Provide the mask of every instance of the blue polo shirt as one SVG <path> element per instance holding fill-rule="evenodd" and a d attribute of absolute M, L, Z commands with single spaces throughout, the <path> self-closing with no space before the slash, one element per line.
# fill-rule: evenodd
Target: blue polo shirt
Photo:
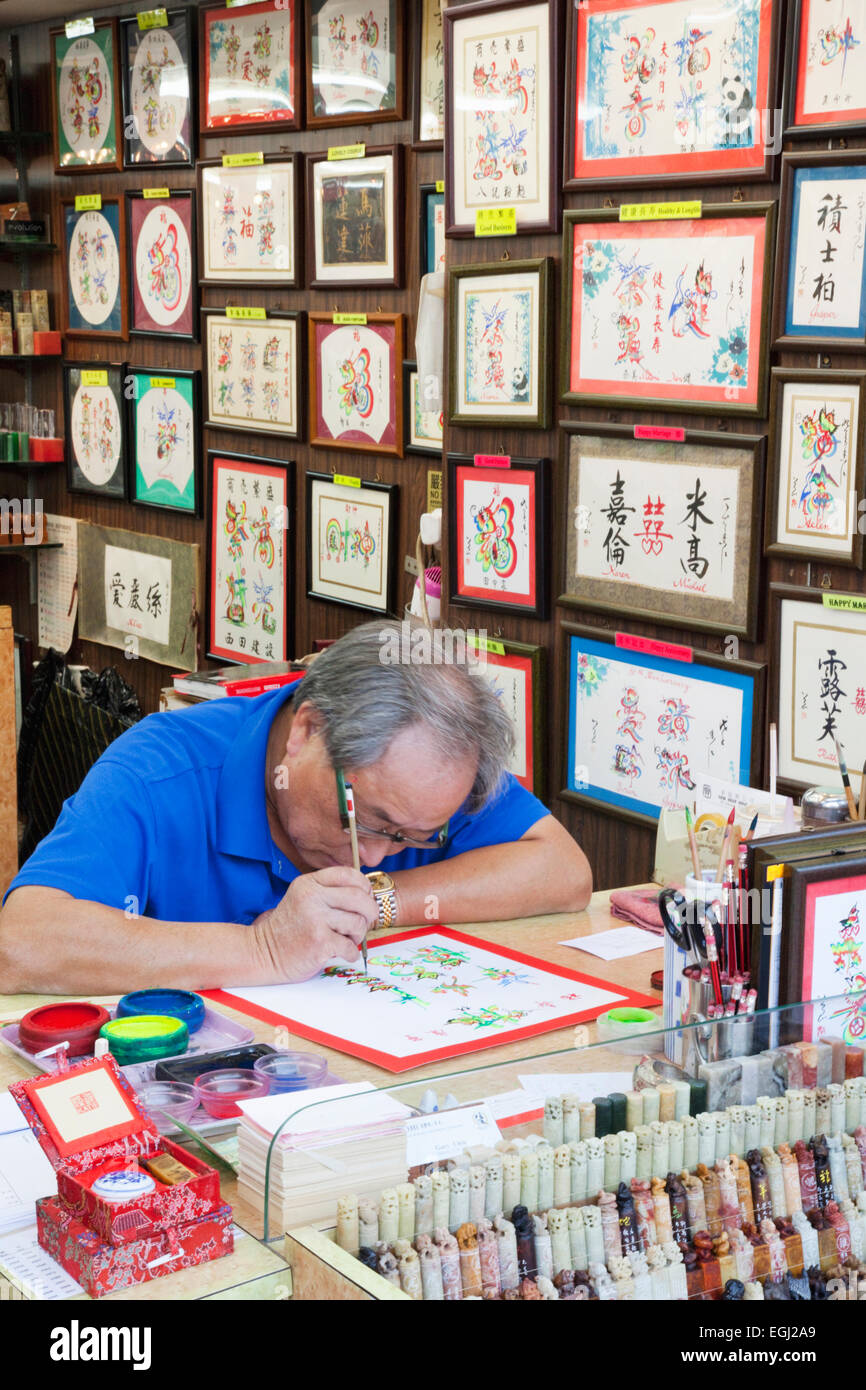
<path fill-rule="evenodd" d="M 267 820 L 264 780 L 268 735 L 277 710 L 295 693 L 292 688 L 268 692 L 256 698 L 229 698 L 203 703 L 182 711 L 151 715 L 114 741 L 90 771 L 76 794 L 65 802 L 57 822 L 13 880 L 8 891 L 26 885 L 52 886 L 79 898 L 161 920 L 248 923 L 277 903 L 299 871 L 273 843 Z M 444 850 L 405 850 L 383 860 L 382 869 L 396 871 L 446 859 L 474 848 L 517 840 L 548 811 L 510 776 L 499 795 L 475 816 L 461 812 L 451 820 L 449 841 Z"/>

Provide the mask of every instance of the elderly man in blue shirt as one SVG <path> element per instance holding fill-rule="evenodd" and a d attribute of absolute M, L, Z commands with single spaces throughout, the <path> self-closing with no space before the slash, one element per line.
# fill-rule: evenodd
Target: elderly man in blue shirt
<path fill-rule="evenodd" d="M 323 652 L 297 684 L 252 699 L 229 698 L 147 718 L 110 745 L 10 886 L 0 918 L 0 992 L 108 993 L 158 985 L 198 988 L 304 980 L 337 956 L 354 960 L 367 930 L 375 926 L 488 920 L 583 908 L 591 892 L 591 871 L 582 850 L 540 802 L 504 771 L 513 738 L 509 718 L 484 679 L 468 665 L 445 660 L 436 639 L 406 660 L 388 658 L 397 649 L 395 624 L 376 622 L 357 627 Z M 339 774 L 353 785 L 362 871 L 353 869 L 351 842 L 340 816 Z"/>

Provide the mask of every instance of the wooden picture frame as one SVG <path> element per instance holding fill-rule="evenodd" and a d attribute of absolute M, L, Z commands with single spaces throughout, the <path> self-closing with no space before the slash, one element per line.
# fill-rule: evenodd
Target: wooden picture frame
<path fill-rule="evenodd" d="M 167 9 L 167 24 L 153 29 L 140 30 L 136 16 L 120 19 L 120 46 L 123 81 L 123 168 L 190 166 L 194 163 L 197 119 L 195 70 L 196 66 L 196 27 L 193 11 L 187 8 Z M 180 68 L 185 71 L 185 88 L 178 78 Z M 162 91 L 164 73 L 170 78 Z"/>
<path fill-rule="evenodd" d="M 396 557 L 399 485 L 360 479 L 357 486 L 340 483 L 340 475 L 307 471 L 306 476 L 306 559 L 307 597 L 385 615 L 394 613 L 396 601 Z"/>
<path fill-rule="evenodd" d="M 727 780 L 746 785 L 759 784 L 763 738 L 763 702 L 766 667 L 750 661 L 732 660 L 697 649 L 681 648 L 682 660 L 654 653 L 671 651 L 671 645 L 597 628 L 562 622 L 564 701 L 568 729 L 560 771 L 561 799 L 638 824 L 654 825 L 663 805 L 675 809 L 691 802 L 695 781 L 702 771 L 723 777 L 722 766 L 732 768 Z M 589 749 L 581 732 L 578 699 L 589 702 L 590 740 Z M 695 760 L 695 749 L 713 766 L 700 768 Z M 594 750 L 612 745 L 610 759 Z M 651 672 L 651 686 L 640 674 Z"/>
<path fill-rule="evenodd" d="M 684 20 L 675 0 L 647 0 L 636 18 L 634 0 L 568 0 L 564 189 L 642 187 L 663 184 L 673 187 L 689 183 L 740 183 L 747 180 L 772 181 L 776 159 L 764 123 L 778 108 L 780 3 L 769 0 L 723 0 L 713 11 L 711 27 L 693 27 L 698 16 Z"/>
<path fill-rule="evenodd" d="M 772 254 L 775 205 L 769 201 L 703 205 L 697 219 L 619 221 L 618 209 L 584 209 L 563 214 L 563 299 L 561 330 L 561 400 L 571 404 L 683 411 L 760 416 L 765 412 Z M 731 325 L 723 308 L 729 297 L 713 286 L 733 282 L 735 296 L 742 289 L 743 319 Z M 585 366 L 581 359 L 584 333 L 589 346 Z M 701 381 L 682 380 L 699 373 Z"/>
<path fill-rule="evenodd" d="M 221 159 L 200 160 L 196 167 L 199 214 L 199 270 L 201 285 L 242 285 L 258 288 L 299 288 L 302 282 L 301 203 L 300 155 L 294 154 L 263 154 L 257 163 L 248 167 L 224 167 Z"/>
<path fill-rule="evenodd" d="M 419 184 L 419 276 L 445 270 L 445 222 L 444 193 L 440 185 L 434 182 Z"/>
<path fill-rule="evenodd" d="M 768 481 L 764 552 L 862 569 L 864 546 L 854 502 L 866 488 L 866 371 L 773 367 L 771 373 Z M 838 544 L 820 544 L 822 538 Z"/>
<path fill-rule="evenodd" d="M 288 590 L 289 577 L 294 575 L 294 461 L 210 449 L 208 453 L 207 654 L 210 659 L 232 662 L 285 662 L 292 658 L 294 596 Z"/>
<path fill-rule="evenodd" d="M 546 458 L 528 459 L 511 458 L 507 461 L 475 456 L 448 454 L 447 527 L 449 575 L 449 602 L 454 606 L 508 612 L 545 621 L 549 603 L 548 522 L 550 478 L 550 463 Z"/>
<path fill-rule="evenodd" d="M 301 25 L 298 0 L 264 0 L 260 3 L 235 7 L 214 7 L 204 4 L 200 10 L 200 84 L 199 115 L 201 135 L 239 135 L 269 131 L 280 132 L 300 129 L 302 105 Z M 238 95 L 239 83 L 249 82 L 246 104 Z"/>
<path fill-rule="evenodd" d="M 400 365 L 403 360 L 403 315 L 398 313 L 366 313 L 363 323 L 340 324 L 340 315 L 312 312 L 308 313 L 309 375 L 309 437 L 312 446 L 403 456 L 403 401 Z"/>
<path fill-rule="evenodd" d="M 326 36 L 318 30 L 320 17 L 328 14 L 330 0 L 306 0 L 306 127 L 311 128 L 362 124 L 403 119 L 405 112 L 405 60 L 404 7 L 395 0 L 371 0 L 364 14 L 350 15 L 348 22 L 342 13 L 327 22 L 339 23 L 340 27 Z M 318 80 L 322 68 L 320 45 L 326 37 L 330 49 L 328 60 L 333 66 L 325 71 L 353 79 L 343 85 L 335 82 L 326 85 Z"/>
<path fill-rule="evenodd" d="M 65 430 L 66 486 L 69 492 L 122 500 L 127 498 L 126 456 L 127 448 L 127 424 L 124 391 L 126 366 L 122 363 L 64 361 L 63 366 L 63 391 Z"/>
<path fill-rule="evenodd" d="M 129 292 L 126 229 L 122 194 L 101 198 L 99 208 L 76 212 L 74 198 L 61 198 L 62 244 L 65 261 L 65 289 L 62 299 L 62 331 L 69 337 L 127 340 Z"/>
<path fill-rule="evenodd" d="M 205 427 L 299 439 L 303 431 L 304 393 L 304 311 L 265 311 L 264 316 L 233 318 L 226 309 L 202 309 L 202 357 L 205 375 Z"/>
<path fill-rule="evenodd" d="M 550 329 L 551 258 L 453 266 L 448 269 L 448 326 L 449 420 L 451 424 L 543 429 L 549 428 L 550 408 L 549 354 L 546 350 Z"/>
<path fill-rule="evenodd" d="M 118 57 L 118 24 L 116 18 L 95 20 L 91 34 L 67 39 L 64 26 L 51 29 L 51 110 L 54 165 L 55 172 L 66 174 L 122 169 L 121 79 Z M 85 157 L 77 156 L 76 145 Z"/>
<path fill-rule="evenodd" d="M 388 287 L 397 288 L 402 284 L 403 254 L 402 233 L 403 183 L 402 149 L 397 145 L 366 147 L 362 156 L 333 161 L 327 152 L 306 156 L 306 216 L 307 286 L 314 289 Z"/>
<path fill-rule="evenodd" d="M 568 484 L 565 513 L 565 589 L 556 602 L 570 607 L 621 613 L 625 607 L 633 618 L 705 631 L 718 631 L 754 640 L 758 621 L 757 590 L 760 566 L 760 533 L 757 525 L 764 494 L 764 438 L 717 432 L 677 430 L 673 441 L 637 436 L 634 427 L 569 421 L 563 424 L 563 470 Z"/>
<path fill-rule="evenodd" d="M 478 0 L 472 4 L 447 7 L 443 12 L 445 72 L 445 166 L 446 232 L 447 236 L 475 236 L 477 213 L 496 205 L 514 208 L 518 234 L 558 231 L 560 128 L 560 26 L 557 0 Z M 479 108 L 476 96 L 482 75 L 489 105 Z"/>
<path fill-rule="evenodd" d="M 444 445 L 444 411 L 423 411 L 416 362 L 403 361 L 403 393 L 404 449 L 406 453 L 424 455 L 442 458 Z"/>
<path fill-rule="evenodd" d="M 795 0 L 787 30 L 785 69 L 787 80 L 784 133 L 786 138 L 825 138 L 852 134 L 866 125 L 866 52 L 851 30 L 851 19 L 846 12 L 844 31 L 835 21 L 828 26 L 816 0 Z"/>
<path fill-rule="evenodd" d="M 866 252 L 861 224 L 854 214 L 854 202 L 866 199 L 866 150 L 785 153 L 782 158 L 777 251 L 773 291 L 775 348 L 821 347 L 828 351 L 863 351 L 866 346 Z"/>
<path fill-rule="evenodd" d="M 413 27 L 412 59 L 414 76 L 412 84 L 413 98 L 413 113 L 412 148 L 420 150 L 441 150 L 443 146 L 445 121 L 444 70 L 444 44 L 442 14 L 442 0 L 417 0 L 412 7 Z"/>
<path fill-rule="evenodd" d="M 125 382 L 128 394 L 128 499 L 133 504 L 197 518 L 203 517 L 203 489 L 201 432 L 200 373 L 193 370 L 147 368 L 127 364 Z"/>
<path fill-rule="evenodd" d="M 132 335 L 176 338 L 194 342 L 198 337 L 198 280 L 194 190 L 172 190 L 167 198 L 148 197 L 150 190 L 128 191 L 126 196 L 129 298 L 129 328 Z"/>
<path fill-rule="evenodd" d="M 786 866 L 785 889 L 782 900 L 780 1004 L 803 1004 L 803 1039 L 814 1041 L 841 1037 L 846 1045 L 861 1048 L 866 1026 L 866 998 L 862 981 L 861 933 L 866 909 L 866 855 L 861 848 L 839 859 L 815 857 Z"/>
<path fill-rule="evenodd" d="M 476 639 L 479 647 L 479 660 L 473 669 L 485 679 L 511 714 L 516 733 L 515 749 L 507 769 L 523 787 L 541 800 L 545 799 L 546 779 L 544 728 L 545 723 L 546 651 L 544 647 L 497 637 L 493 639 Z"/>

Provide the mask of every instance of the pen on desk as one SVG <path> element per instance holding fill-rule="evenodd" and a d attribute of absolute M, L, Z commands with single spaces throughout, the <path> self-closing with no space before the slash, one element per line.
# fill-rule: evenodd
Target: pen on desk
<path fill-rule="evenodd" d="M 360 871 L 360 859 L 355 815 L 353 791 L 351 784 L 344 782 L 347 813 L 352 848 L 353 864 L 356 871 Z M 361 950 L 365 971 L 367 967 L 367 932 L 366 929 L 361 946 Z"/>
<path fill-rule="evenodd" d="M 693 868 L 696 880 L 700 884 L 702 877 L 697 844 L 691 815 L 687 804 L 684 809 Z"/>
<path fill-rule="evenodd" d="M 839 771 L 847 801 L 850 820 L 858 820 L 858 812 L 851 787 L 847 766 L 842 747 L 838 739 L 834 738 L 835 748 L 839 767 Z"/>

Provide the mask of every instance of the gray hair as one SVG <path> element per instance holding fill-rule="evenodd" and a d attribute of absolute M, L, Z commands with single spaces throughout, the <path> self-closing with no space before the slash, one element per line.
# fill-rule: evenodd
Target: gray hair
<path fill-rule="evenodd" d="M 421 650 L 414 642 L 410 659 L 392 662 L 382 656 L 386 645 L 400 640 L 400 623 L 375 621 L 354 628 L 315 658 L 299 688 L 300 699 L 313 705 L 322 718 L 324 743 L 334 766 L 355 769 L 369 766 L 382 759 L 395 736 L 405 729 L 422 723 L 432 734 L 444 761 L 457 761 L 470 756 L 478 760 L 477 775 L 465 807 L 471 813 L 479 811 L 500 788 L 514 743 L 514 731 L 508 714 L 483 677 L 456 663 L 443 664 L 440 634 L 433 632 Z"/>

